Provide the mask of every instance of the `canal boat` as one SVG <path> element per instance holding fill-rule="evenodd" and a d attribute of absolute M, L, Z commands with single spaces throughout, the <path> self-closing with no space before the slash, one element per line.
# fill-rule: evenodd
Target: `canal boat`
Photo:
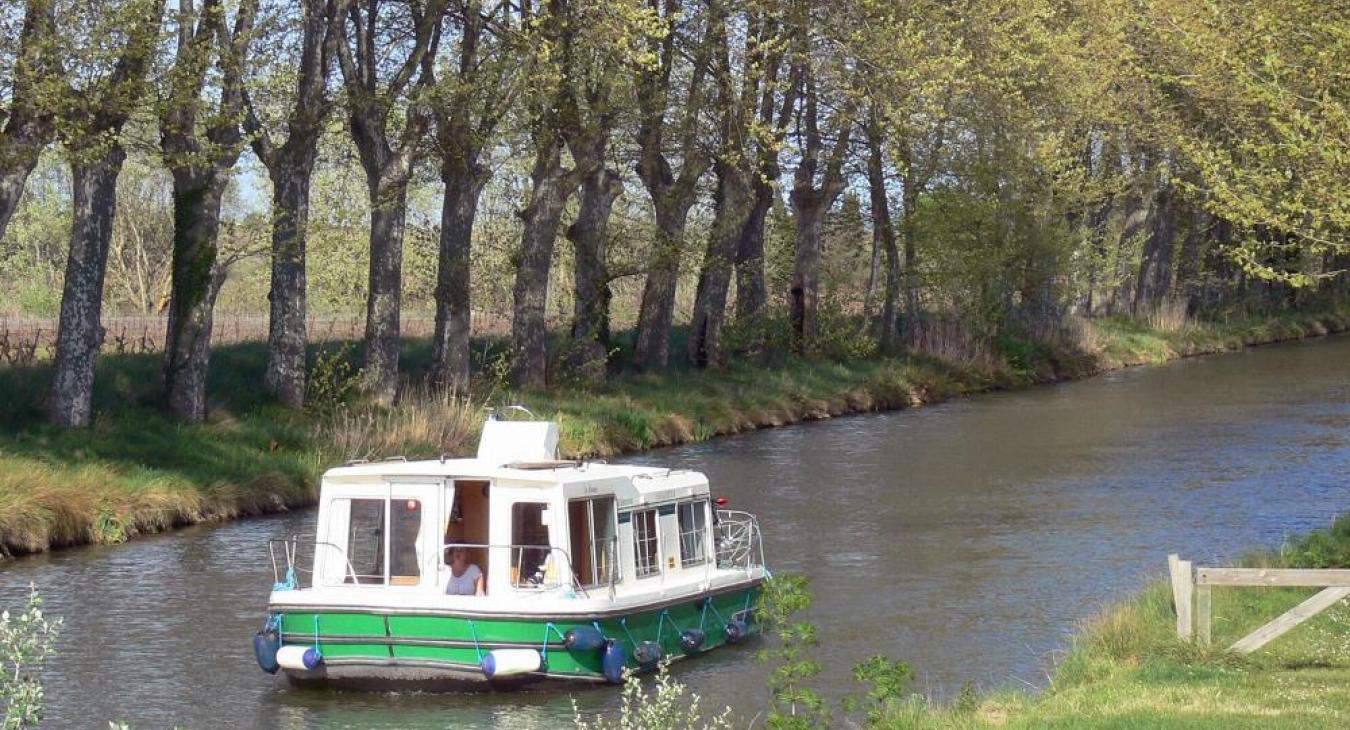
<path fill-rule="evenodd" d="M 557 456 L 558 428 L 553 422 L 488 419 L 474 458 L 349 463 L 323 474 L 315 533 L 269 543 L 274 578 L 265 625 L 253 639 L 256 658 L 263 671 L 283 674 L 293 682 L 385 689 L 391 686 L 436 689 L 473 684 L 504 687 L 549 680 L 622 683 L 625 671 L 651 669 L 664 659 L 682 659 L 740 642 L 757 631 L 753 609 L 767 572 L 757 518 L 712 498 L 705 475 L 687 470 L 560 460 Z"/>

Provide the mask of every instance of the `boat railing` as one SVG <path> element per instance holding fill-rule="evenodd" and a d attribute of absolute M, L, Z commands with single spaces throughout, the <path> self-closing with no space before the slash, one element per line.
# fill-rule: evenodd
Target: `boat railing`
<path fill-rule="evenodd" d="M 347 576 L 350 576 L 353 582 L 358 582 L 357 573 L 346 552 L 334 543 L 318 541 L 311 536 L 303 535 L 293 535 L 283 538 L 273 538 L 268 541 L 268 551 L 274 579 L 274 590 L 299 589 L 313 584 L 312 568 L 308 567 L 313 565 L 315 553 L 320 550 L 335 551 L 345 564 Z"/>
<path fill-rule="evenodd" d="M 714 542 L 716 553 L 716 564 L 719 569 L 740 569 L 748 571 L 765 565 L 762 540 L 762 536 L 756 516 L 747 512 L 736 510 L 717 510 L 714 531 Z"/>
<path fill-rule="evenodd" d="M 577 576 L 569 551 L 560 547 L 531 544 L 447 543 L 442 546 L 442 555 L 452 548 L 464 548 L 468 550 L 486 550 L 491 558 L 504 552 L 510 559 L 509 586 L 518 590 L 548 592 L 562 589 L 570 590 L 589 598 L 589 591 L 596 588 L 614 589 L 618 570 L 612 559 L 617 555 L 616 545 L 607 551 L 610 555 L 606 580 L 583 586 Z"/>

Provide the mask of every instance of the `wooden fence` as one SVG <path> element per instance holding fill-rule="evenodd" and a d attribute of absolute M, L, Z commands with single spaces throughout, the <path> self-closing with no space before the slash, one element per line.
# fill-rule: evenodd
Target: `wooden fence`
<path fill-rule="evenodd" d="M 1212 587 L 1313 587 L 1324 589 L 1230 646 L 1230 651 L 1246 654 L 1257 650 L 1321 612 L 1350 596 L 1350 569 L 1289 569 L 1196 567 L 1193 571 L 1191 561 L 1180 560 L 1177 554 L 1168 557 L 1173 596 L 1176 608 L 1178 637 L 1185 641 L 1196 641 L 1205 646 L 1212 641 Z"/>

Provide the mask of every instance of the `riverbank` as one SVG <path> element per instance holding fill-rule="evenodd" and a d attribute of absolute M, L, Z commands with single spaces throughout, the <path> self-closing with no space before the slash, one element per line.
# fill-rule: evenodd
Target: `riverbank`
<path fill-rule="evenodd" d="M 1316 589 L 1226 588 L 1213 591 L 1214 642 L 1205 648 L 1177 640 L 1170 586 L 1161 580 L 1128 601 L 1107 610 L 1085 625 L 1050 676 L 1051 686 L 1041 693 L 1009 692 L 963 699 L 952 706 L 935 710 L 918 700 L 896 703 L 870 726 L 871 730 L 983 728 L 1138 728 L 1289 729 L 1340 728 L 1350 723 L 1350 605 L 1343 601 L 1253 654 L 1242 656 L 1225 651 L 1225 647 L 1314 593 Z M 1238 564 L 1253 567 L 1350 568 L 1350 519 L 1347 515 L 1328 528 L 1291 541 L 1280 550 L 1251 556 Z"/>
<path fill-rule="evenodd" d="M 98 365 L 94 425 L 85 431 L 64 431 L 44 424 L 40 407 L 49 374 L 45 367 L 0 369 L 0 399 L 12 405 L 0 415 L 0 549 L 12 555 L 68 545 L 115 542 L 177 526 L 295 508 L 313 502 L 317 475 L 328 466 L 353 457 L 424 456 L 472 451 L 482 413 L 482 399 L 467 400 L 411 387 L 399 408 L 387 411 L 335 406 L 318 413 L 294 414 L 266 402 L 259 389 L 266 352 L 260 343 L 222 346 L 212 355 L 211 416 L 205 425 L 185 426 L 172 422 L 154 406 L 160 359 L 152 355 L 104 356 Z M 1209 323 L 1148 323 L 1122 319 L 1095 320 L 1039 339 L 1003 338 L 988 352 L 828 360 L 782 356 L 714 371 L 679 370 L 663 375 L 623 376 L 601 385 L 540 393 L 511 393 L 480 386 L 494 404 L 522 402 L 561 425 L 564 455 L 576 457 L 608 456 L 760 428 L 852 413 L 914 406 L 978 392 L 1088 376 L 1111 369 L 1343 331 L 1350 327 L 1350 309 L 1345 308 Z M 427 368 L 430 347 L 424 339 L 405 342 L 403 364 L 414 379 Z M 351 379 L 329 345 L 322 381 L 338 392 Z"/>

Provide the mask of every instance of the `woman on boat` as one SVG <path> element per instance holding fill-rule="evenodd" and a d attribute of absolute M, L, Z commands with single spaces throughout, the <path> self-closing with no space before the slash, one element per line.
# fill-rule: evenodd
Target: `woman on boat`
<path fill-rule="evenodd" d="M 446 590 L 447 595 L 485 595 L 485 581 L 482 571 L 476 564 L 469 562 L 467 549 L 463 547 L 450 547 L 449 552 L 449 562 L 451 569 L 451 575 Z"/>

